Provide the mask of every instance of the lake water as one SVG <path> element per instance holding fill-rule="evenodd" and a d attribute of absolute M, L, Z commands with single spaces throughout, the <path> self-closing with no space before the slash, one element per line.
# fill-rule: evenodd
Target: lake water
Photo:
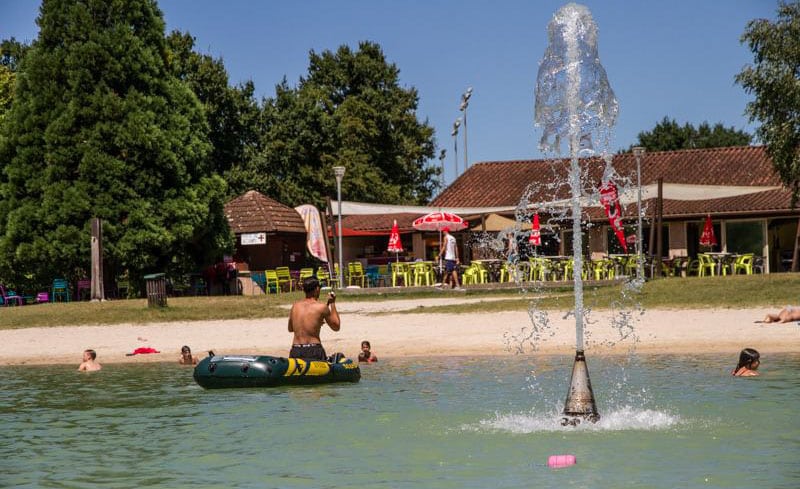
<path fill-rule="evenodd" d="M 621 357 L 594 357 L 589 352 L 588 363 L 602 420 L 597 424 L 564 429 L 558 423 L 572 362 L 570 357 L 532 355 L 495 358 L 437 358 L 430 361 L 394 360 L 363 367 L 361 383 L 285 388 L 204 391 L 193 382 L 190 369 L 171 364 L 107 365 L 104 371 L 86 374 L 73 371 L 76 366 L 8 367 L 0 380 L 0 487 L 109 488 L 152 487 L 322 488 L 347 487 L 394 488 L 528 488 L 533 487 L 636 488 L 800 488 L 800 354 L 763 357 L 761 378 L 732 378 L 729 374 L 737 356 L 640 356 L 629 361 Z M 545 467 L 548 455 L 575 454 L 577 465 L 556 470 Z"/>

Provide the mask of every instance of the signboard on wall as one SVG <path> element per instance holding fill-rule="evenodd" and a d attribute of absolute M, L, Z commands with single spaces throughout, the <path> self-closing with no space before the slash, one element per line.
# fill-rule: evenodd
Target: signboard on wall
<path fill-rule="evenodd" d="M 262 232 L 263 233 L 245 233 L 241 234 L 241 245 L 262 245 L 266 244 L 266 233 Z"/>

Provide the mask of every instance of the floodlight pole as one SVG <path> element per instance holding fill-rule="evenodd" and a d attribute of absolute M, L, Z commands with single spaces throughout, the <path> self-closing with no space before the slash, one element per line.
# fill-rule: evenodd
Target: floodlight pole
<path fill-rule="evenodd" d="M 464 129 L 464 166 L 465 172 L 468 168 L 468 158 L 467 135 L 467 109 L 469 104 L 469 100 L 473 91 L 472 87 L 468 87 L 466 91 L 462 95 L 460 107 L 460 111 L 464 113 L 463 121 Z"/>
<path fill-rule="evenodd" d="M 637 236 L 636 247 L 638 267 L 637 268 L 637 275 L 639 280 L 643 280 L 643 269 L 644 267 L 642 251 L 642 198 L 641 175 L 641 159 L 645 151 L 645 148 L 639 146 L 632 148 L 635 157 L 637 168 L 637 186 L 638 190 L 637 199 Z"/>
<path fill-rule="evenodd" d="M 339 286 L 343 287 L 343 266 L 342 259 L 343 261 L 342 238 L 342 211 L 341 184 L 343 177 L 345 174 L 345 167 L 341 166 L 337 166 L 333 168 L 337 184 L 337 196 L 338 218 L 338 251 L 339 271 L 338 276 Z"/>
<path fill-rule="evenodd" d="M 446 149 L 441 149 L 439 157 L 440 161 L 441 172 L 440 177 L 440 194 L 444 190 L 445 182 L 445 165 Z"/>

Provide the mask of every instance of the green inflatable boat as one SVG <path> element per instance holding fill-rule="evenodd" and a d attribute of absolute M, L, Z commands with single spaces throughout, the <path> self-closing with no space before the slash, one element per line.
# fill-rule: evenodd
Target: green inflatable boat
<path fill-rule="evenodd" d="M 361 378 L 359 365 L 350 359 L 336 357 L 335 363 L 269 356 L 231 355 L 216 355 L 206 357 L 198 363 L 194 370 L 194 380 L 205 389 L 255 387 L 272 387 L 286 385 L 302 385 L 341 382 L 358 382 Z"/>

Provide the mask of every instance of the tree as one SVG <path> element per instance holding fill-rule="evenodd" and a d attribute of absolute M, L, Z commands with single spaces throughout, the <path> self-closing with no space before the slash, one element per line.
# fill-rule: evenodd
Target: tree
<path fill-rule="evenodd" d="M 290 87 L 285 79 L 276 88 L 275 97 L 265 100 L 263 108 L 263 134 L 260 151 L 230 174 L 229 184 L 238 191 L 254 188 L 290 206 L 309 202 L 321 206 L 326 196 L 335 195 L 336 186 L 331 167 L 342 165 L 348 170 L 341 191 L 350 200 L 387 203 L 422 203 L 427 201 L 435 188 L 438 169 L 426 163 L 434 156 L 433 129 L 425 122 L 417 121 L 418 95 L 416 89 L 399 87 L 399 68 L 387 62 L 379 45 L 363 41 L 356 52 L 343 45 L 335 52 L 309 53 L 309 75 L 300 79 L 297 88 Z"/>
<path fill-rule="evenodd" d="M 747 104 L 746 111 L 751 121 L 760 121 L 761 125 L 755 132 L 763 142 L 783 183 L 792 191 L 792 207 L 800 194 L 800 3 L 779 3 L 778 17 L 775 23 L 763 18 L 749 21 L 741 40 L 748 45 L 754 55 L 754 65 L 745 67 L 736 77 L 736 81 L 749 93 L 755 95 L 755 100 Z"/>
<path fill-rule="evenodd" d="M 174 31 L 166 38 L 170 53 L 170 68 L 175 76 L 186 83 L 203 105 L 209 129 L 209 139 L 212 145 L 211 160 L 213 170 L 220 175 L 243 162 L 258 144 L 260 110 L 254 96 L 254 85 L 251 80 L 237 86 L 229 86 L 229 78 L 222 59 L 215 59 L 211 56 L 198 53 L 194 50 L 195 40 L 190 34 Z"/>
<path fill-rule="evenodd" d="M 55 275 L 73 279 L 88 272 L 90 262 L 90 218 L 98 217 L 104 220 L 104 247 L 106 272 L 128 270 L 134 280 L 151 271 L 186 271 L 231 247 L 231 238 L 222 211 L 226 189 L 223 179 L 211 175 L 208 157 L 211 149 L 203 109 L 190 89 L 168 71 L 163 18 L 153 0 L 43 0 L 37 20 L 41 32 L 18 66 L 16 96 L 2 128 L 4 138 L 0 144 L 0 276 L 17 286 L 45 286 Z"/>
<path fill-rule="evenodd" d="M 4 117 L 12 105 L 13 95 L 16 77 L 16 71 L 19 63 L 29 48 L 30 47 L 17 41 L 13 38 L 0 41 L 0 126 L 2 125 Z"/>
<path fill-rule="evenodd" d="M 737 130 L 733 127 L 725 128 L 722 123 L 717 123 L 712 127 L 706 122 L 701 123 L 697 128 L 688 123 L 683 126 L 665 116 L 651 131 L 643 131 L 638 134 L 638 144 L 632 146 L 644 146 L 648 151 L 666 151 L 701 148 L 713 148 L 735 146 L 745 146 L 751 144 L 752 136 L 745 132 Z"/>

